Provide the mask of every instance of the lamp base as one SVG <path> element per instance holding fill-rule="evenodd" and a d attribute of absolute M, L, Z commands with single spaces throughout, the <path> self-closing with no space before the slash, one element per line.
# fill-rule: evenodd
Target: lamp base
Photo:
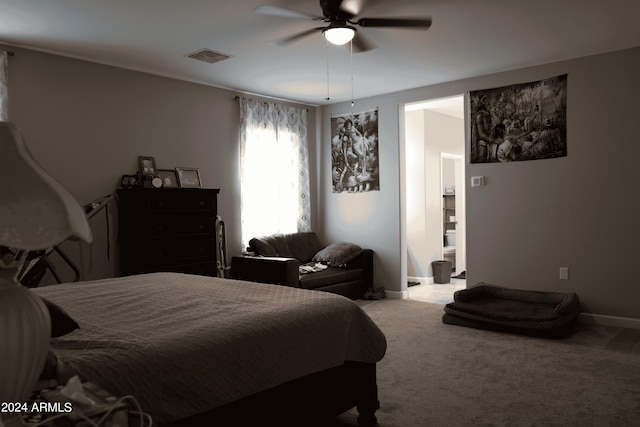
<path fill-rule="evenodd" d="M 3 344 L 0 348 L 0 402 L 26 402 L 29 398 L 38 379 L 42 372 L 48 351 L 51 332 L 51 323 L 48 311 L 41 298 L 33 292 L 19 284 L 15 279 L 17 272 L 16 268 L 0 269 L 0 340 Z M 16 425 L 22 425 L 19 413 L 17 419 L 18 424 L 13 424 L 16 420 L 13 415 L 5 414 L 3 420 L 5 427 Z"/>

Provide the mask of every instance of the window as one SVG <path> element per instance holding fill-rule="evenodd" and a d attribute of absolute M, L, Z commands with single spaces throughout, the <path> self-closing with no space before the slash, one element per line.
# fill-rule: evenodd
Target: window
<path fill-rule="evenodd" d="M 240 164 L 241 186 L 241 224 L 243 245 L 247 246 L 250 238 L 277 233 L 288 233 L 310 230 L 310 216 L 307 137 L 307 112 L 303 109 L 247 98 L 240 98 L 241 118 L 241 143 Z"/>

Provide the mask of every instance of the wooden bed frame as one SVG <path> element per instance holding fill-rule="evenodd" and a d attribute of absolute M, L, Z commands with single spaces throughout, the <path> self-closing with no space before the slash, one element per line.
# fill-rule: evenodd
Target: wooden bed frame
<path fill-rule="evenodd" d="M 346 362 L 343 365 L 306 376 L 283 384 L 274 388 L 258 393 L 209 411 L 167 424 L 161 427 L 190 427 L 196 425 L 268 425 L 272 423 L 279 426 L 310 426 L 327 421 L 356 406 L 359 414 L 357 421 L 359 426 L 370 427 L 377 425 L 375 413 L 379 406 L 376 377 L 376 363 Z"/>

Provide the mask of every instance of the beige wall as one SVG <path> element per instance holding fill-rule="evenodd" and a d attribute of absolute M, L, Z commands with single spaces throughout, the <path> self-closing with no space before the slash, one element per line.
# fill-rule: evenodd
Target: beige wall
<path fill-rule="evenodd" d="M 322 226 L 328 238 L 351 239 L 376 250 L 376 284 L 398 294 L 406 289 L 407 265 L 404 216 L 406 183 L 398 168 L 404 168 L 405 136 L 401 106 L 407 103 L 456 95 L 470 91 L 527 82 L 568 73 L 568 156 L 564 158 L 508 164 L 475 164 L 466 166 L 467 269 L 469 285 L 481 281 L 514 288 L 553 291 L 576 291 L 581 298 L 588 313 L 640 319 L 640 289 L 635 282 L 635 261 L 640 233 L 640 203 L 635 202 L 634 182 L 640 150 L 636 125 L 640 110 L 640 48 L 627 50 L 452 82 L 370 98 L 357 100 L 354 110 L 359 112 L 379 106 L 381 191 L 356 196 L 331 193 L 329 170 L 329 144 L 324 144 L 320 159 L 320 199 Z M 322 141 L 328 140 L 330 115 L 351 111 L 349 102 L 322 107 Z M 469 176 L 485 176 L 486 187 L 470 189 Z M 570 267 L 570 280 L 562 281 L 558 279 L 560 266 Z"/>
<path fill-rule="evenodd" d="M 356 101 L 355 108 L 346 102 L 316 109 L 309 106 L 310 151 L 312 160 L 312 200 L 316 201 L 314 227 L 325 241 L 350 240 L 375 250 L 375 284 L 398 294 L 405 290 L 407 270 L 405 208 L 405 158 L 404 103 L 457 95 L 469 91 L 531 81 L 568 73 L 568 158 L 506 164 L 466 165 L 465 176 L 485 175 L 486 187 L 471 189 L 467 178 L 467 268 L 469 284 L 481 281 L 517 288 L 578 292 L 588 312 L 640 319 L 640 290 L 634 280 L 636 242 L 640 236 L 640 204 L 634 202 L 636 192 L 632 186 L 640 150 L 636 128 L 640 95 L 640 48 L 628 50 L 425 87 Z M 205 186 L 220 189 L 220 213 L 227 222 L 230 253 L 239 253 L 238 113 L 235 92 L 14 48 L 16 54 L 9 62 L 9 118 L 21 126 L 32 153 L 55 176 L 84 204 L 114 190 L 122 174 L 135 172 L 137 155 L 153 155 L 159 167 L 190 166 L 200 168 Z M 332 194 L 331 188 L 329 131 L 331 115 L 375 109 L 379 108 L 380 191 L 360 194 Z M 96 241 L 93 246 L 64 245 L 73 253 L 78 246 L 87 279 L 113 275 L 116 242 L 112 240 L 108 259 L 104 217 L 92 220 Z M 570 281 L 558 280 L 558 267 L 570 267 Z M 118 228 L 112 205 L 110 223 L 112 232 Z"/>
<path fill-rule="evenodd" d="M 136 173 L 138 155 L 154 156 L 158 167 L 170 169 L 179 166 L 199 168 L 204 187 L 221 189 L 218 201 L 219 213 L 225 221 L 230 255 L 239 254 L 242 248 L 240 243 L 238 162 L 239 110 L 235 92 L 17 48 L 9 48 L 17 54 L 9 59 L 9 119 L 21 127 L 27 144 L 35 158 L 75 196 L 81 204 L 114 192 L 122 174 Z M 64 247 L 82 267 L 87 279 L 113 276 L 117 271 L 117 242 L 114 235 L 117 230 L 117 210 L 114 202 L 110 209 L 111 242 L 107 242 L 105 215 L 98 215 L 91 220 L 94 237 L 93 246 L 65 242 Z M 315 200 L 315 140 L 316 118 L 315 107 L 309 108 L 309 140 L 312 165 L 312 200 Z M 63 265 L 56 262 L 65 278 L 70 279 Z"/>

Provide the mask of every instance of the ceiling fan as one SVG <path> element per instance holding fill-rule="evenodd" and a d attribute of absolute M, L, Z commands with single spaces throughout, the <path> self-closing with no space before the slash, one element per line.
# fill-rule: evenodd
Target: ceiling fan
<path fill-rule="evenodd" d="M 329 42 L 339 45 L 353 41 L 354 51 L 363 52 L 374 48 L 373 44 L 367 40 L 358 32 L 357 27 L 380 27 L 425 30 L 429 29 L 432 21 L 430 17 L 404 18 L 356 18 L 361 12 L 363 0 L 319 0 L 323 16 L 315 16 L 310 14 L 276 6 L 262 5 L 254 9 L 254 13 L 292 18 L 310 19 L 314 21 L 324 22 L 329 25 L 310 29 L 275 41 L 272 43 L 283 47 L 320 31 Z"/>

